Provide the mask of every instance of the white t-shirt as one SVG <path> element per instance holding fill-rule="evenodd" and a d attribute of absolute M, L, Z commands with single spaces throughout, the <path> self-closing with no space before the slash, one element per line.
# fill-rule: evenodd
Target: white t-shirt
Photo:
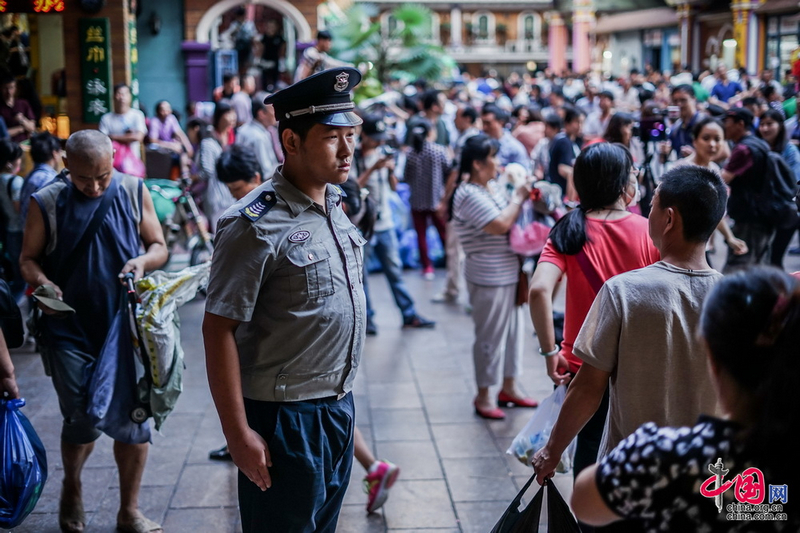
<path fill-rule="evenodd" d="M 148 131 L 144 115 L 142 112 L 136 109 L 131 109 L 123 114 L 119 114 L 112 112 L 107 113 L 102 116 L 99 125 L 99 131 L 108 135 L 119 135 L 132 132 L 140 132 L 147 135 Z M 131 142 L 130 147 L 131 151 L 137 158 L 141 159 L 141 150 L 139 142 Z"/>
<path fill-rule="evenodd" d="M 573 346 L 573 353 L 585 362 L 601 370 L 611 373 L 609 410 L 599 454 L 601 458 L 645 422 L 654 422 L 660 426 L 691 426 L 701 413 L 714 415 L 716 407 L 716 398 L 706 363 L 706 354 L 697 338 L 701 310 L 705 297 L 722 275 L 714 270 L 685 270 L 661 261 L 649 266 L 618 275 L 608 280 L 597 295 Z"/>

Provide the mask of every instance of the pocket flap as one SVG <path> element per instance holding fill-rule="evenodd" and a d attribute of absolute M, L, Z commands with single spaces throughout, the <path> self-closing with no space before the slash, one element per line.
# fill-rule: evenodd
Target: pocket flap
<path fill-rule="evenodd" d="M 295 246 L 287 252 L 287 256 L 290 262 L 296 266 L 303 267 L 319 262 L 325 259 L 329 259 L 331 255 L 329 250 L 321 245 L 315 246 Z"/>
<path fill-rule="evenodd" d="M 357 229 L 353 228 L 348 233 L 351 239 L 357 246 L 362 247 L 368 242 L 361 234 Z"/>

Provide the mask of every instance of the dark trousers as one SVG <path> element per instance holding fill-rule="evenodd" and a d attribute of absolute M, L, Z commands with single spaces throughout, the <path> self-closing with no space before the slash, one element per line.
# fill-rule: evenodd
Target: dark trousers
<path fill-rule="evenodd" d="M 286 533 L 335 532 L 341 506 L 348 484 L 352 467 L 355 418 L 352 394 L 348 394 L 342 399 L 328 398 L 295 402 L 267 402 L 244 399 L 248 424 L 267 442 L 273 465 L 269 470 L 273 486 L 263 492 L 239 471 L 238 490 L 243 533 L 257 533 L 274 532 Z"/>
<path fill-rule="evenodd" d="M 771 248 L 776 232 L 775 228 L 762 223 L 750 222 L 742 222 L 736 221 L 733 228 L 734 233 L 736 237 L 745 241 L 748 247 L 748 253 L 743 255 L 735 255 L 729 251 L 726 264 L 723 270 L 724 275 L 730 273 L 755 265 L 766 265 L 770 264 L 771 256 Z"/>

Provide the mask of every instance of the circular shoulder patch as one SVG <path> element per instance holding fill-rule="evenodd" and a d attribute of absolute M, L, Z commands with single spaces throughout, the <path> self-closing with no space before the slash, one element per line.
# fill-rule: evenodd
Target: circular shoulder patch
<path fill-rule="evenodd" d="M 294 243 L 302 242 L 306 241 L 311 235 L 309 231 L 305 230 L 299 230 L 290 235 L 288 239 L 291 242 L 296 242 Z"/>

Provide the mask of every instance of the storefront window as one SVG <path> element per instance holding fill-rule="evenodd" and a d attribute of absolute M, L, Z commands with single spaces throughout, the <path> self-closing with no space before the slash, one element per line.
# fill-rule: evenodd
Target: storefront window
<path fill-rule="evenodd" d="M 767 24 L 768 31 L 766 53 L 766 65 L 775 71 L 775 78 L 783 81 L 785 71 L 791 68 L 790 57 L 793 51 L 800 47 L 800 13 L 790 15 L 780 15 L 769 17 Z"/>

